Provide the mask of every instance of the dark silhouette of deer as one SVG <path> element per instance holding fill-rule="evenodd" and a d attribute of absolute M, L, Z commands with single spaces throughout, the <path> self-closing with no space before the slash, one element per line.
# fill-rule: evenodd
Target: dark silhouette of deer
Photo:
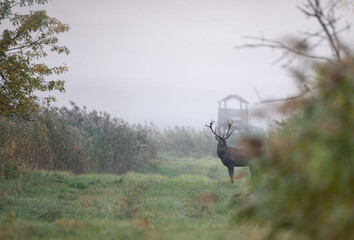
<path fill-rule="evenodd" d="M 249 164 L 249 159 L 246 155 L 246 154 L 243 150 L 227 146 L 226 139 L 230 137 L 232 133 L 231 128 L 233 123 L 228 122 L 227 120 L 228 129 L 226 133 L 222 136 L 218 135 L 216 132 L 216 127 L 213 131 L 213 127 L 214 121 L 212 120 L 209 125 L 205 124 L 206 127 L 210 128 L 210 129 L 215 136 L 215 139 L 218 140 L 217 149 L 217 155 L 221 160 L 224 165 L 228 168 L 230 179 L 232 183 L 234 182 L 233 178 L 234 172 L 234 167 L 240 167 L 247 166 L 251 169 L 250 170 L 252 176 L 252 170 L 250 165 Z"/>

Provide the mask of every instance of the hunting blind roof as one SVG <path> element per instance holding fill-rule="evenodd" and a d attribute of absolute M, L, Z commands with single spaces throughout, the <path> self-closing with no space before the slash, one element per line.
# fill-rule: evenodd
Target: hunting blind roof
<path fill-rule="evenodd" d="M 234 94 L 230 95 L 228 95 L 228 96 L 224 98 L 217 102 L 220 102 L 218 103 L 229 101 L 231 99 L 235 99 L 242 103 L 249 104 L 247 101 L 238 95 Z"/>

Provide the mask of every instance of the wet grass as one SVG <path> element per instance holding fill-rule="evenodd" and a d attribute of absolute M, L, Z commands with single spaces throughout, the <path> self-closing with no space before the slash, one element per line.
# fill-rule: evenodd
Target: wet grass
<path fill-rule="evenodd" d="M 247 195 L 248 169 L 241 169 L 235 173 L 238 177 L 234 185 L 230 184 L 226 168 L 216 159 L 171 159 L 169 160 L 158 160 L 159 169 L 151 173 L 129 173 L 121 176 L 104 174 L 74 175 L 62 172 L 56 174 L 52 172 L 38 171 L 25 171 L 19 179 L 1 180 L 0 185 L 0 239 L 153 239 L 259 239 L 262 231 L 245 226 L 236 226 L 230 222 L 235 208 L 230 205 L 235 195 Z"/>

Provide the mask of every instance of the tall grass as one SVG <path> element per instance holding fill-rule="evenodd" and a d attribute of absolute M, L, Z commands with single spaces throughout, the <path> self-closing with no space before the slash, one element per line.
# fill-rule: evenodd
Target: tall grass
<path fill-rule="evenodd" d="M 41 106 L 31 117 L 31 121 L 13 118 L 0 117 L 0 178 L 19 177 L 21 168 L 45 169 L 63 171 L 68 171 L 78 174 L 93 172 L 122 174 L 132 170 L 137 171 L 144 171 L 153 165 L 147 160 L 157 158 L 163 159 L 170 158 L 193 158 L 216 157 L 216 142 L 212 133 L 207 128 L 197 131 L 190 128 L 180 127 L 168 128 L 160 131 L 152 123 L 148 125 L 132 125 L 121 119 L 113 118 L 106 112 L 88 111 L 86 107 L 80 107 L 72 102 L 70 108 L 63 107 L 59 108 L 55 107 Z M 251 127 L 245 133 L 259 134 L 259 130 Z M 239 136 L 234 134 L 229 142 L 231 146 Z"/>
<path fill-rule="evenodd" d="M 173 128 L 168 128 L 161 131 L 156 131 L 154 137 L 155 142 L 158 153 L 163 154 L 164 157 L 168 156 L 171 157 L 186 157 L 201 158 L 207 156 L 216 156 L 216 142 L 212 134 L 205 129 L 197 131 L 191 128 L 181 127 L 176 126 Z"/>
<path fill-rule="evenodd" d="M 32 121 L 0 117 L 0 177 L 11 177 L 19 174 L 18 166 L 22 166 L 41 169 L 64 170 L 80 173 L 95 172 L 124 173 L 130 170 L 138 170 L 151 158 L 155 156 L 155 148 L 149 134 L 150 126 L 131 125 L 120 119 L 111 118 L 109 114 L 95 111 L 89 111 L 85 108 L 80 108 L 73 103 L 71 108 L 40 108 L 32 117 Z"/>

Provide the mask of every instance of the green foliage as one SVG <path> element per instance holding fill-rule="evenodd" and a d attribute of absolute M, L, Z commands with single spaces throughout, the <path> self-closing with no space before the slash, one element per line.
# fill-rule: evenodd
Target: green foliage
<path fill-rule="evenodd" d="M 14 157 L 15 145 L 13 141 L 12 143 L 7 146 L 2 148 L 0 152 L 0 177 L 7 179 L 18 178 L 20 175 L 20 171 L 21 173 L 19 166 L 17 162 L 13 161 Z M 2 136 L 1 134 L 0 137 Z"/>
<path fill-rule="evenodd" d="M 80 173 L 88 171 L 89 167 L 88 157 L 84 150 L 70 129 L 57 119 L 53 114 L 37 111 L 36 120 L 30 121 L 19 119 L 12 119 L 5 117 L 0 117 L 0 164 L 6 167 L 13 165 L 20 167 L 65 170 L 71 171 L 76 173 Z M 0 168 L 0 177 L 6 177 L 6 175 Z"/>
<path fill-rule="evenodd" d="M 344 60 L 339 62 L 316 65 L 315 91 L 310 95 L 297 102 L 301 107 L 297 115 L 288 120 L 288 124 L 270 135 L 269 148 L 266 158 L 262 163 L 263 176 L 256 181 L 257 189 L 266 188 L 257 194 L 257 198 L 249 199 L 245 207 L 238 212 L 237 218 L 252 220 L 262 224 L 271 224 L 271 237 L 284 232 L 296 233 L 295 238 L 303 237 L 307 239 L 354 239 L 354 184 L 354 94 L 354 59 L 351 55 Z M 290 102 L 287 107 L 295 104 Z"/>
<path fill-rule="evenodd" d="M 65 126 L 70 126 L 70 128 L 75 135 L 90 157 L 91 161 L 91 168 L 97 172 L 120 173 L 124 173 L 131 170 L 139 171 L 139 169 L 142 165 L 147 164 L 147 160 L 155 157 L 155 147 L 151 139 L 152 126 L 130 125 L 126 122 L 120 119 L 110 117 L 109 113 L 93 111 L 88 112 L 86 108 L 81 109 L 72 102 L 72 109 L 62 108 L 57 112 Z"/>
<path fill-rule="evenodd" d="M 11 119 L 4 117 L 0 117 L 0 163 L 2 167 L 0 171 L 0 177 L 12 177 L 9 175 L 16 175 L 16 170 L 11 168 L 20 166 L 43 169 L 64 170 L 71 171 L 75 173 L 96 172 L 122 173 L 133 170 L 138 171 L 148 164 L 147 160 L 155 156 L 155 149 L 149 133 L 151 128 L 147 126 L 132 126 L 121 120 L 112 118 L 106 113 L 89 112 L 85 109 L 81 109 L 72 103 L 72 109 L 62 108 L 40 108 L 32 117 L 35 121 L 28 121 L 21 119 Z"/>
<path fill-rule="evenodd" d="M 57 35 L 69 30 L 69 26 L 54 18 L 48 16 L 44 10 L 30 11 L 26 14 L 20 13 L 25 11 L 26 8 L 36 4 L 43 5 L 47 3 L 47 0 L 4 0 L 0 2 L 0 25 L 7 27 L 12 26 L 12 29 L 8 28 L 4 29 L 0 36 L 0 115 L 5 116 L 18 116 L 27 118 L 29 114 L 38 108 L 38 96 L 33 92 L 37 91 L 46 92 L 54 90 L 64 91 L 64 81 L 60 80 L 48 80 L 48 76 L 60 74 L 68 70 L 66 65 L 51 67 L 39 61 L 46 56 L 48 51 L 55 52 L 59 54 L 64 53 L 69 54 L 69 50 L 64 46 L 58 45 L 58 40 Z M 48 104 L 56 99 L 52 96 L 45 97 Z"/>

